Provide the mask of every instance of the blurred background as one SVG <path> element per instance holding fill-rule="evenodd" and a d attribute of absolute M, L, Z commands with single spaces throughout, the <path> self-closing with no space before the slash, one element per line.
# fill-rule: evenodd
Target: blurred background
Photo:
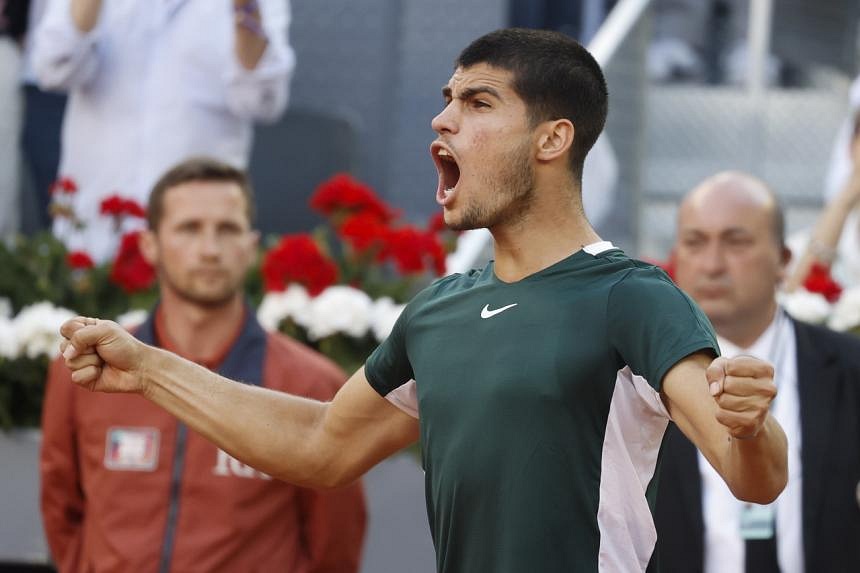
<path fill-rule="evenodd" d="M 601 234 L 635 256 L 663 260 L 673 239 L 675 211 L 680 197 L 706 176 L 727 168 L 748 171 L 770 183 L 785 203 L 788 232 L 811 226 L 825 201 L 846 147 L 840 136 L 852 114 L 852 83 L 858 71 L 858 2 L 850 0 L 492 0 L 418 2 L 397 0 L 293 0 L 289 39 L 297 57 L 288 110 L 276 123 L 256 126 L 249 170 L 256 188 L 260 229 L 269 235 L 312 230 L 320 221 L 306 202 L 314 187 L 334 173 L 347 172 L 366 183 L 411 221 L 424 221 L 435 212 L 436 171 L 428 154 L 431 118 L 441 107 L 440 89 L 450 76 L 454 58 L 465 45 L 487 31 L 511 25 L 561 30 L 587 44 L 603 67 L 610 85 L 610 114 L 605 134 L 587 161 L 584 187 L 587 213 Z M 424 507 L 422 471 L 409 453 L 381 464 L 366 479 L 372 509 L 363 569 L 366 573 L 432 572 L 434 560 Z M 37 199 L 39 186 L 25 166 L 20 132 L 26 112 L 22 94 L 22 32 L 6 25 L 0 45 L 0 214 L 3 237 L 32 234 L 46 227 Z M 38 430 L 18 435 L 0 455 L 0 571 L 50 570 L 39 519 L 36 492 Z M 449 271 L 482 264 L 490 254 L 486 233 L 462 234 L 458 250 L 449 256 Z M 5 0 L 3 12 L 15 11 L 17 0 Z M 30 484 L 30 489 L 13 490 L 12 483 Z"/>

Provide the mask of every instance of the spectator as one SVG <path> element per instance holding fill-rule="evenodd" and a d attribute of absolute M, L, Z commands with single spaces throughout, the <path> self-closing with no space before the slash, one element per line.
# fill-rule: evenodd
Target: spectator
<path fill-rule="evenodd" d="M 66 367 L 59 361 L 50 370 L 43 416 L 43 444 L 41 456 L 42 515 L 51 552 L 60 571 L 172 571 L 357 572 L 365 523 L 365 506 L 360 483 L 327 492 L 301 488 L 276 480 L 240 462 L 141 397 L 93 394 L 71 385 Z M 330 399 L 343 381 L 342 373 L 324 357 L 287 337 L 265 333 L 242 298 L 242 283 L 256 253 L 257 233 L 251 230 L 252 197 L 246 177 L 239 171 L 211 159 L 188 160 L 166 173 L 153 188 L 148 211 L 149 230 L 141 235 L 142 252 L 158 271 L 161 299 L 147 321 L 136 330 L 136 336 L 221 373 L 252 384 L 316 399 Z"/>
<path fill-rule="evenodd" d="M 830 201 L 841 189 L 852 170 L 853 164 L 851 153 L 851 143 L 854 133 L 856 116 L 860 109 L 860 76 L 856 76 L 853 81 L 849 90 L 848 106 L 849 110 L 841 124 L 834 139 L 824 185 L 824 201 Z"/>
<path fill-rule="evenodd" d="M 51 219 L 49 213 L 50 198 L 49 189 L 57 177 L 60 154 L 60 134 L 67 97 L 65 93 L 46 91 L 39 88 L 32 65 L 35 30 L 47 7 L 48 0 L 30 0 L 21 4 L 29 4 L 26 34 L 23 40 L 21 79 L 24 105 L 21 130 L 21 147 L 24 170 L 21 175 L 25 183 L 20 187 L 27 192 L 21 198 L 21 230 L 25 233 L 32 233 L 51 228 Z"/>
<path fill-rule="evenodd" d="M 791 254 L 783 243 L 783 217 L 775 196 L 762 181 L 741 173 L 722 173 L 706 180 L 686 196 L 680 208 L 674 258 L 676 281 L 699 304 L 713 324 L 723 356 L 751 355 L 774 363 L 778 393 L 771 410 L 788 435 L 789 481 L 783 493 L 771 505 L 761 506 L 737 501 L 708 462 L 673 425 L 667 433 L 656 511 L 659 558 L 662 572 L 781 573 L 860 571 L 860 400 L 860 339 L 793 320 L 778 306 L 775 296 Z"/>
<path fill-rule="evenodd" d="M 79 190 L 74 196 L 74 209 L 84 228 L 68 217 L 55 220 L 54 231 L 73 249 L 89 249 L 99 262 L 108 258 L 115 247 L 109 223 L 98 218 L 101 200 L 116 193 L 144 203 L 154 180 L 178 158 L 206 154 L 241 168 L 247 165 L 252 136 L 252 120 L 274 120 L 284 111 L 288 93 L 288 80 L 294 66 L 294 55 L 287 42 L 288 4 L 283 0 L 238 0 L 215 2 L 208 0 L 184 0 L 109 2 L 98 0 L 53 0 L 37 30 L 32 62 L 42 88 L 68 90 L 70 95 L 63 127 L 60 174 L 76 181 Z"/>
<path fill-rule="evenodd" d="M 19 224 L 18 212 L 19 192 L 19 158 L 17 143 L 19 130 L 20 102 L 18 91 L 18 74 L 20 55 L 20 46 L 26 26 L 27 6 L 19 1 L 0 0 L 0 239 L 10 236 L 18 230 Z"/>
<path fill-rule="evenodd" d="M 841 178 L 841 188 L 838 193 L 825 197 L 829 200 L 812 230 L 806 230 L 795 234 L 788 240 L 793 253 L 799 254 L 799 260 L 793 267 L 786 283 L 786 290 L 791 292 L 803 284 L 813 264 L 822 265 L 832 269 L 832 275 L 841 285 L 852 286 L 860 285 L 860 218 L 856 209 L 860 200 L 860 112 L 856 112 L 846 147 L 850 166 L 846 175 Z"/>

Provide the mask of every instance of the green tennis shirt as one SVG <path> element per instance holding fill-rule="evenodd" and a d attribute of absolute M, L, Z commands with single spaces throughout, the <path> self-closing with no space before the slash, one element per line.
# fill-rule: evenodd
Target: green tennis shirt
<path fill-rule="evenodd" d="M 716 356 L 719 350 L 712 328 L 703 313 L 660 269 L 632 259 L 606 242 L 590 245 L 554 265 L 512 284 L 500 281 L 494 274 L 492 261 L 486 268 L 442 278 L 418 294 L 404 310 L 387 340 L 369 358 L 365 371 L 371 386 L 384 397 L 399 393 L 410 385 L 417 400 L 429 521 L 437 556 L 439 573 L 560 573 L 606 571 L 643 571 L 648 568 L 656 539 L 652 516 L 654 483 L 661 443 L 669 418 L 658 393 L 665 373 L 683 357 L 702 349 Z"/>

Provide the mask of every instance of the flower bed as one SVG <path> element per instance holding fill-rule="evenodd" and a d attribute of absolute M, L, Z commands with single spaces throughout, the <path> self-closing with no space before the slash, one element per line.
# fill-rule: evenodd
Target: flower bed
<path fill-rule="evenodd" d="M 456 244 L 456 235 L 446 229 L 437 215 L 423 229 L 400 221 L 399 213 L 379 198 L 369 186 L 341 173 L 320 185 L 309 201 L 325 220 L 313 232 L 270 237 L 261 245 L 260 261 L 247 276 L 246 292 L 251 302 L 258 305 L 258 318 L 265 328 L 281 331 L 321 351 L 351 373 L 389 333 L 406 300 L 445 269 L 445 256 Z M 58 325 L 76 314 L 113 318 L 128 326 L 140 322 L 156 299 L 155 272 L 138 251 L 138 229 L 122 233 L 145 215 L 142 207 L 116 194 L 102 202 L 102 216 L 113 217 L 119 239 L 116 255 L 109 263 L 97 265 L 86 251 L 68 252 L 58 240 L 48 233 L 29 238 L 19 237 L 0 248 L 0 354 L 0 427 L 38 425 L 47 366 L 58 353 Z M 54 185 L 53 215 L 77 221 L 66 198 L 78 188 L 72 179 L 62 178 Z"/>

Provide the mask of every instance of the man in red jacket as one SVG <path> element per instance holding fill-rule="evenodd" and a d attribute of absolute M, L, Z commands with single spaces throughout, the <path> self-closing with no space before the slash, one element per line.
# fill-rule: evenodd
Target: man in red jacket
<path fill-rule="evenodd" d="M 68 369 L 58 360 L 50 370 L 42 421 L 41 486 L 42 513 L 51 553 L 61 572 L 91 572 L 244 571 L 309 573 L 358 571 L 366 519 L 365 503 L 360 483 L 324 492 L 289 485 L 241 463 L 141 396 L 91 393 L 70 383 Z M 169 170 L 153 188 L 148 209 L 149 230 L 140 235 L 142 255 L 157 268 L 161 300 L 146 322 L 134 332 L 141 341 L 163 347 L 233 379 L 318 400 L 330 400 L 344 380 L 342 372 L 324 357 L 291 339 L 263 331 L 242 296 L 242 282 L 255 257 L 258 235 L 251 227 L 253 204 L 249 183 L 242 172 L 210 159 L 191 159 Z"/>

